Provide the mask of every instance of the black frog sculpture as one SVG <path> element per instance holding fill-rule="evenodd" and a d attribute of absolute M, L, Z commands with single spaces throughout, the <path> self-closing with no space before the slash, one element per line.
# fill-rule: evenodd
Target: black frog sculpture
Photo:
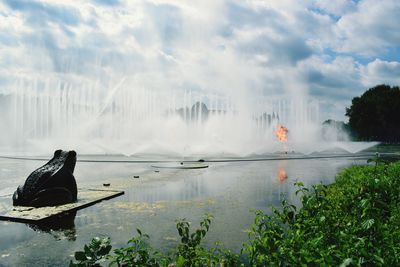
<path fill-rule="evenodd" d="M 13 195 L 13 205 L 16 206 L 42 207 L 47 206 L 55 206 L 75 202 L 77 199 L 77 186 L 73 174 L 76 162 L 76 151 L 68 151 L 56 150 L 52 159 L 44 165 L 33 172 L 29 175 L 24 184 L 19 186 Z"/>

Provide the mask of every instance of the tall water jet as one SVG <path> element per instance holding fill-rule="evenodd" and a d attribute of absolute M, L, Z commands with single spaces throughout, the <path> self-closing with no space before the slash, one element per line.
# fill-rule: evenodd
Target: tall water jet
<path fill-rule="evenodd" d="M 2 147 L 8 146 L 27 153 L 41 153 L 61 144 L 87 154 L 121 154 L 128 155 L 159 154 L 182 156 L 211 155 L 218 156 L 225 155 L 244 156 L 290 150 L 299 152 L 310 153 L 321 147 L 322 138 L 319 117 L 319 103 L 315 99 L 301 98 L 259 96 L 255 99 L 235 99 L 228 95 L 202 92 L 198 90 L 171 90 L 157 91 L 130 83 L 128 79 L 123 78 L 113 86 L 106 87 L 86 81 L 73 82 L 60 79 L 35 80 L 23 79 L 19 80 L 7 95 L 2 96 L 3 123 L 7 123 L 7 137 L 2 138 Z M 275 137 L 275 129 L 284 124 L 290 131 L 290 138 L 284 148 Z"/>

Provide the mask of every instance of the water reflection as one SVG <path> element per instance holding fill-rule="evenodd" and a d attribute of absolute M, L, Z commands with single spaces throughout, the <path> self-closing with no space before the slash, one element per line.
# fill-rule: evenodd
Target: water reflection
<path fill-rule="evenodd" d="M 280 184 L 283 184 L 288 178 L 287 174 L 284 168 L 282 167 L 280 167 L 278 171 L 278 180 Z"/>
<path fill-rule="evenodd" d="M 200 197 L 208 197 L 215 187 L 213 186 L 203 176 L 193 172 L 186 171 L 189 175 L 180 180 L 168 181 L 161 181 L 158 183 L 144 184 L 139 187 L 135 183 L 124 192 L 129 200 L 129 201 L 150 202 L 162 201 L 166 200 L 170 201 L 177 200 L 189 200 Z M 162 174 L 168 177 L 182 175 L 181 173 L 169 173 L 165 172 Z"/>
<path fill-rule="evenodd" d="M 76 232 L 75 223 L 76 211 L 60 216 L 56 216 L 35 224 L 27 224 L 30 228 L 36 231 L 49 233 L 51 235 L 57 240 L 66 239 L 70 241 L 76 241 Z"/>
<path fill-rule="evenodd" d="M 277 180 L 281 186 L 283 184 L 288 180 L 288 175 L 286 171 L 288 162 L 287 160 L 281 160 L 283 161 L 279 161 L 277 165 Z"/>

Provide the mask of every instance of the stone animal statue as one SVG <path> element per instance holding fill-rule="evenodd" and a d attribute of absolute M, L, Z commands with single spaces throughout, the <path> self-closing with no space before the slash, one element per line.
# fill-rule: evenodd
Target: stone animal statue
<path fill-rule="evenodd" d="M 28 206 L 32 207 L 55 206 L 75 202 L 77 199 L 77 186 L 73 174 L 76 162 L 76 151 L 67 151 L 57 150 L 51 160 L 41 167 L 37 169 L 29 175 L 24 184 L 19 186 L 13 195 L 13 206 Z"/>

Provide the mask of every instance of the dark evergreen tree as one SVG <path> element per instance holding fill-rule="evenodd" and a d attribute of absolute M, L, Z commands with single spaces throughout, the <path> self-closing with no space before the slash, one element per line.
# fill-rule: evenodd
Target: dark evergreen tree
<path fill-rule="evenodd" d="M 400 142 L 400 89 L 398 86 L 392 87 L 385 85 L 377 85 L 367 91 L 359 97 L 353 98 L 351 107 L 346 109 L 346 114 L 349 118 L 349 124 L 353 132 L 356 133 L 360 140 L 392 142 Z"/>

